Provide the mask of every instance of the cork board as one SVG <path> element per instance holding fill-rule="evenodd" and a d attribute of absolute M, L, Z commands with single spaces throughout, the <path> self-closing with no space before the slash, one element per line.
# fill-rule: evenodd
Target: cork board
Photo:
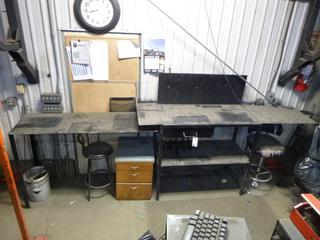
<path fill-rule="evenodd" d="M 71 91 L 73 103 L 73 112 L 109 112 L 109 97 L 136 97 L 137 82 L 140 75 L 140 58 L 118 59 L 117 42 L 119 40 L 129 40 L 138 44 L 140 43 L 139 34 L 114 34 L 96 35 L 85 33 L 64 33 L 65 46 L 70 46 L 71 40 L 81 41 L 100 40 L 106 41 L 108 44 L 109 68 L 109 81 L 103 81 L 106 79 L 101 79 L 102 81 L 94 81 L 90 80 L 86 81 L 74 81 L 72 75 L 70 66 L 66 58 L 66 62 L 68 65 L 68 76 L 71 82 Z"/>
<path fill-rule="evenodd" d="M 71 40 L 79 41 L 102 40 L 108 42 L 109 68 L 109 80 L 112 81 L 132 81 L 136 82 L 139 78 L 140 58 L 118 59 L 117 44 L 117 40 L 129 40 L 138 44 L 139 44 L 139 35 L 135 34 L 113 34 L 95 35 L 84 33 L 65 33 L 65 46 L 70 46 Z M 70 66 L 68 66 L 68 73 L 69 79 L 73 81 Z M 99 79 L 102 80 L 107 80 L 105 79 Z"/>
<path fill-rule="evenodd" d="M 122 82 L 96 83 L 98 82 L 93 83 L 87 82 L 75 82 L 72 84 L 73 112 L 109 112 L 109 101 L 110 97 L 136 97 L 136 83 Z"/>

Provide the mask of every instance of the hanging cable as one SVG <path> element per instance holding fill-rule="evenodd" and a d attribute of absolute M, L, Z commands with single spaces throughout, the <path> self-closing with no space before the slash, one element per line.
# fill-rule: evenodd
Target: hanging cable
<path fill-rule="evenodd" d="M 146 0 L 157 9 L 164 15 L 180 28 L 182 30 L 190 37 L 199 44 L 206 50 L 211 54 L 226 67 L 235 74 L 253 89 L 260 95 L 268 102 L 273 105 L 274 105 L 272 101 L 254 86 L 250 83 L 241 75 L 229 65 L 225 62 L 216 54 L 212 51 L 204 44 L 195 37 L 187 30 L 170 16 L 152 1 L 150 0 Z"/>
<path fill-rule="evenodd" d="M 204 0 L 205 6 L 206 15 L 208 23 L 208 25 L 210 33 L 214 46 L 216 55 L 220 58 L 218 54 L 218 51 L 217 46 L 215 42 L 210 19 L 207 7 L 207 2 L 208 1 Z M 221 61 L 219 61 L 219 63 L 221 67 L 223 74 L 229 88 L 234 96 L 240 105 L 241 103 L 242 105 L 242 99 L 241 101 L 235 92 L 226 74 L 225 73 L 224 67 Z"/>

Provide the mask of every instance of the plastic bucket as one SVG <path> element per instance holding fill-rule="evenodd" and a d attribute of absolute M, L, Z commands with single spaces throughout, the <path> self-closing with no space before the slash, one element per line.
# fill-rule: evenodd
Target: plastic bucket
<path fill-rule="evenodd" d="M 43 201 L 47 199 L 50 193 L 49 175 L 45 168 L 41 166 L 37 166 L 29 169 L 23 174 L 23 178 L 29 197 L 30 201 L 39 202 L 39 201 Z"/>

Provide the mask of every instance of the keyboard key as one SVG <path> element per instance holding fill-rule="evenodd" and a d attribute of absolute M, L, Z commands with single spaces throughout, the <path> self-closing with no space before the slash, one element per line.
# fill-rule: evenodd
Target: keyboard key
<path fill-rule="evenodd" d="M 205 219 L 204 218 L 205 213 L 204 212 L 200 212 L 199 219 L 201 220 Z"/>
<path fill-rule="evenodd" d="M 196 221 L 192 219 L 188 221 L 190 222 L 187 224 L 194 226 L 196 225 Z"/>
<path fill-rule="evenodd" d="M 200 214 L 200 210 L 196 210 L 194 214 L 194 215 L 198 215 L 197 216 Z"/>

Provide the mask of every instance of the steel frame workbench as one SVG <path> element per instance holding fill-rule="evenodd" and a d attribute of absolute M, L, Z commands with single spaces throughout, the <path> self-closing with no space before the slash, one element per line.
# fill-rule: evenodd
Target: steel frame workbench
<path fill-rule="evenodd" d="M 261 126 L 265 124 L 318 124 L 307 116 L 298 111 L 279 107 L 246 105 L 198 105 L 139 103 L 137 106 L 137 113 L 74 113 L 52 114 L 27 114 L 23 115 L 20 121 L 9 133 L 9 137 L 14 159 L 19 164 L 19 157 L 15 140 L 15 135 L 26 135 L 30 136 L 31 147 L 36 164 L 39 164 L 39 158 L 35 141 L 35 135 L 72 135 L 75 146 L 74 148 L 76 161 L 77 161 L 77 153 L 75 135 L 83 133 L 94 134 L 100 133 L 105 134 L 137 133 L 140 131 L 154 132 L 158 137 L 156 160 L 157 168 L 157 180 L 156 184 L 157 196 L 159 200 L 160 188 L 160 177 L 163 145 L 164 133 L 167 129 L 174 129 L 178 131 L 185 128 L 197 129 L 201 128 L 206 129 L 211 129 L 215 127 L 234 127 L 233 140 L 236 139 L 238 127 L 245 126 Z M 26 208 L 30 206 L 23 184 L 19 184 L 23 191 L 23 196 Z"/>
<path fill-rule="evenodd" d="M 13 155 L 15 162 L 19 165 L 20 161 L 15 140 L 15 136 L 20 135 L 26 135 L 30 137 L 31 148 L 34 159 L 36 165 L 40 164 L 35 137 L 37 135 L 72 135 L 74 146 L 75 162 L 78 163 L 78 158 L 76 142 L 76 135 L 81 133 L 86 134 L 110 134 L 133 133 L 138 133 L 138 129 L 136 115 L 134 112 L 129 113 L 110 113 L 73 113 L 51 114 L 24 114 L 19 122 L 9 133 L 9 139 Z M 18 185 L 21 191 L 25 207 L 30 208 L 29 200 L 26 191 L 25 186 L 21 179 L 18 183 Z"/>
<path fill-rule="evenodd" d="M 256 134 L 255 145 L 257 142 L 262 125 L 271 124 L 318 124 L 301 112 L 291 109 L 279 107 L 267 106 L 245 105 L 228 105 L 206 104 L 168 104 L 146 103 L 139 103 L 137 107 L 138 124 L 140 130 L 150 130 L 157 131 L 158 141 L 157 155 L 156 159 L 157 169 L 156 194 L 156 201 L 160 196 L 161 170 L 164 157 L 164 141 L 167 137 L 166 132 L 170 130 L 175 133 L 175 138 L 182 138 L 186 135 L 183 129 L 191 129 L 197 132 L 204 128 L 210 131 L 216 127 L 234 127 L 233 137 L 232 140 L 235 141 L 239 127 L 250 126 L 258 126 L 258 134 Z M 174 159 L 175 164 L 170 163 L 170 159 L 166 160 L 167 165 L 183 166 L 194 165 L 215 165 L 246 164 L 246 161 L 241 162 L 224 160 L 215 162 L 218 159 L 214 157 L 210 163 L 206 159 L 196 158 L 191 161 L 182 159 Z M 240 188 L 240 194 L 244 194 L 244 183 Z M 178 163 L 181 160 L 184 164 Z M 172 137 L 172 132 L 168 134 Z"/>

